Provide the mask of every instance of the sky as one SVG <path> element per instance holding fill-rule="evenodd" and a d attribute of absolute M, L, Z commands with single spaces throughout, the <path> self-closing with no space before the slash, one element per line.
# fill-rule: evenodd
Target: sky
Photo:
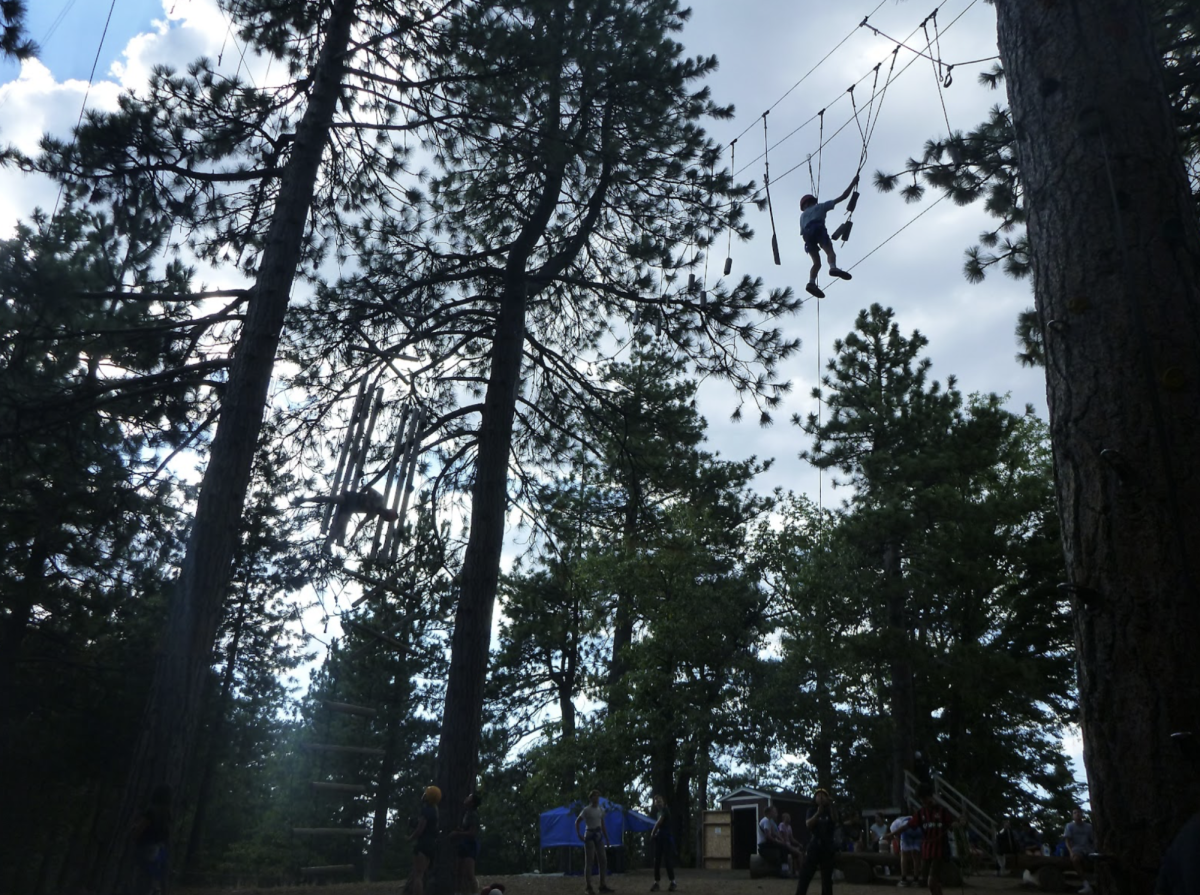
<path fill-rule="evenodd" d="M 955 66 L 951 86 L 940 89 L 934 63 L 916 55 L 934 35 L 931 0 L 852 0 L 836 4 L 797 3 L 793 0 L 692 0 L 693 15 L 678 38 L 690 55 L 716 55 L 720 68 L 707 82 L 716 103 L 735 106 L 733 119 L 710 122 L 708 130 L 725 147 L 736 137 L 736 171 L 762 185 L 764 145 L 769 146 L 772 203 L 782 265 L 773 264 L 769 214 L 749 209 L 755 239 L 732 246 L 733 275 L 759 275 L 767 288 L 791 287 L 802 295 L 809 267 L 798 232 L 799 198 L 812 189 L 807 161 L 821 170 L 820 198 L 835 198 L 854 175 L 864 144 L 852 119 L 848 86 L 857 82 L 854 98 L 863 114 L 871 98 L 872 69 L 881 62 L 879 87 L 883 86 L 898 39 L 906 44 L 895 58 L 897 75 L 878 104 L 851 239 L 837 249 L 840 266 L 852 270 L 853 280 L 828 283 L 824 301 L 807 301 L 797 316 L 780 322 L 788 336 L 801 339 L 802 349 L 780 373 L 794 385 L 772 428 L 760 428 L 753 413 L 737 424 L 728 419 L 737 401 L 722 382 L 704 382 L 698 406 L 710 423 L 710 446 L 727 458 L 774 457 L 776 462 L 757 484 L 763 490 L 781 486 L 833 505 L 843 497 L 796 456 L 809 442 L 788 419 L 818 409 L 810 394 L 837 338 L 850 331 L 858 311 L 875 302 L 894 308 L 901 331 L 924 333 L 935 379 L 957 376 L 961 390 L 1010 394 L 1010 408 L 1019 412 L 1029 403 L 1045 418 L 1043 372 L 1020 367 L 1013 332 L 1018 313 L 1033 303 L 1029 285 L 993 272 L 982 285 L 970 285 L 962 275 L 963 253 L 992 223 L 980 206 L 958 207 L 931 194 L 914 206 L 868 185 L 875 171 L 896 172 L 932 138 L 976 126 L 1005 95 L 977 84 L 977 76 L 996 53 L 994 11 L 980 0 L 949 0 L 937 9 L 937 41 L 928 54 Z M 200 55 L 218 58 L 230 73 L 244 63 L 228 22 L 214 0 L 38 0 L 30 4 L 29 35 L 42 46 L 37 61 L 0 63 L 0 140 L 32 152 L 42 132 L 67 137 L 83 105 L 112 109 L 121 90 L 140 88 L 155 63 L 179 66 Z M 0 168 L 0 237 L 36 207 L 53 208 L 57 190 L 43 180 Z M 825 109 L 825 137 L 849 123 L 818 155 L 820 109 Z M 263 59 L 245 63 L 258 82 L 271 74 Z M 723 244 L 709 265 L 710 278 L 718 275 L 724 260 Z M 763 112 L 768 111 L 769 142 L 764 143 Z M 831 227 L 843 218 L 840 209 L 830 214 Z"/>
<path fill-rule="evenodd" d="M 1029 285 L 994 273 L 981 285 L 968 284 L 962 275 L 963 252 L 991 222 L 979 206 L 960 208 L 931 194 L 913 206 L 868 184 L 875 171 L 896 172 L 932 138 L 975 126 L 1003 96 L 975 82 L 994 63 L 960 64 L 996 54 L 994 11 L 980 0 L 950 0 L 938 9 L 938 42 L 929 54 L 956 65 L 951 86 L 939 91 L 933 63 L 902 47 L 895 61 L 898 74 L 878 104 L 851 239 L 838 248 L 839 264 L 853 272 L 853 281 L 832 281 L 822 272 L 827 299 L 807 302 L 797 315 L 780 323 L 803 346 L 781 372 L 794 385 L 772 428 L 761 429 L 754 413 L 738 424 L 728 418 L 737 404 L 731 390 L 719 381 L 703 383 L 700 406 L 709 422 L 711 447 L 732 459 L 751 453 L 776 460 L 758 484 L 764 491 L 778 486 L 837 503 L 842 496 L 797 457 L 808 441 L 788 419 L 818 410 L 810 394 L 837 338 L 851 331 L 857 312 L 875 302 L 894 308 L 902 332 L 920 331 L 928 338 L 935 379 L 957 376 L 961 390 L 1010 394 L 1012 410 L 1031 404 L 1045 416 L 1043 373 L 1018 366 L 1013 331 L 1018 313 L 1032 303 Z M 812 189 L 807 161 L 821 168 L 820 198 L 835 198 L 856 171 L 862 146 L 846 88 L 866 76 L 854 94 L 865 122 L 875 64 L 881 63 L 879 86 L 886 80 L 896 39 L 924 51 L 927 37 L 920 25 L 933 10 L 917 0 L 868 0 L 823 6 L 775 0 L 694 0 L 692 18 L 678 37 L 690 55 L 716 55 L 720 69 L 708 80 L 715 102 L 735 107 L 734 119 L 710 122 L 710 134 L 725 147 L 736 137 L 736 171 L 762 185 L 764 172 L 762 113 L 769 109 L 771 195 L 782 266 L 772 263 L 770 216 L 750 208 L 754 240 L 732 245 L 733 275 L 759 275 L 768 288 L 791 287 L 802 296 L 809 266 L 798 231 L 799 198 Z M 31 152 L 43 131 L 66 137 L 79 116 L 86 92 L 89 106 L 112 108 L 121 89 L 138 89 L 156 63 L 181 64 L 204 53 L 234 71 L 242 62 L 236 39 L 214 0 L 40 0 L 30 8 L 29 33 L 43 47 L 39 61 L 0 64 L 0 139 Z M 43 180 L 0 169 L 0 236 L 37 205 L 53 208 L 56 190 Z M 818 111 L 824 108 L 827 143 L 819 156 Z M 709 265 L 710 278 L 718 275 L 726 250 L 722 244 Z M 252 77 L 270 76 L 263 60 L 249 59 Z M 831 227 L 843 218 L 840 209 L 830 214 Z M 89 91 L 86 79 L 95 64 L 96 78 Z"/>

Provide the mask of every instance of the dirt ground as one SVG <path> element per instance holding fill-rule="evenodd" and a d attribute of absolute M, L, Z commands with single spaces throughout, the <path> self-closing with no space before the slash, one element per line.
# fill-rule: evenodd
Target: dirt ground
<path fill-rule="evenodd" d="M 796 881 L 784 879 L 750 879 L 746 871 L 706 871 L 682 869 L 676 871 L 679 895 L 792 895 L 795 891 Z M 272 888 L 212 889 L 176 889 L 177 895 L 227 895 L 233 891 L 243 895 L 399 895 L 404 885 L 400 881 L 376 883 L 351 883 Z M 548 873 L 513 876 L 479 876 L 480 885 L 496 882 L 505 884 L 507 895 L 585 895 L 583 877 Z M 944 895 L 954 895 L 968 888 L 982 893 L 988 890 L 1008 892 L 1022 889 L 1016 877 L 972 876 L 967 879 L 963 890 L 946 889 Z M 648 892 L 653 882 L 653 873 L 648 869 L 613 875 L 610 885 L 620 895 Z M 870 885 L 850 885 L 840 881 L 834 884 L 834 895 L 884 895 L 895 887 L 890 882 L 881 881 Z M 809 888 L 810 895 L 820 895 L 819 877 Z M 915 895 L 925 895 L 925 890 L 912 890 Z M 665 875 L 662 889 L 666 891 Z"/>

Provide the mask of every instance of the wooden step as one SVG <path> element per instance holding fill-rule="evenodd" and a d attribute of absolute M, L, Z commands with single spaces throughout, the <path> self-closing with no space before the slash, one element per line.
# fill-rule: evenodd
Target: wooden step
<path fill-rule="evenodd" d="M 323 706 L 329 710 L 341 713 L 373 717 L 377 715 L 377 711 L 375 708 L 328 700 L 321 700 Z"/>
<path fill-rule="evenodd" d="M 356 865 L 350 864 L 341 864 L 339 865 L 327 865 L 307 867 L 300 868 L 301 873 L 314 875 L 342 873 L 355 873 L 357 869 Z"/>
<path fill-rule="evenodd" d="M 368 828 L 362 827 L 304 828 L 297 827 L 292 829 L 293 834 L 299 835 L 322 836 L 366 836 L 369 832 Z"/>
<path fill-rule="evenodd" d="M 384 756 L 384 750 L 376 748 L 367 747 L 347 746 L 327 744 L 307 743 L 301 744 L 301 748 L 311 751 L 344 754 L 353 754 L 380 757 Z"/>
<path fill-rule="evenodd" d="M 314 781 L 310 784 L 313 790 L 325 792 L 356 794 L 365 794 L 368 790 L 367 785 L 359 784 L 342 783 L 319 781 Z"/>

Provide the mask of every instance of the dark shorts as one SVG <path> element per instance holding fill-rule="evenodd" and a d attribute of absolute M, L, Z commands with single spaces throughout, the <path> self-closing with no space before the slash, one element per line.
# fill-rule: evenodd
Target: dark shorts
<path fill-rule="evenodd" d="M 924 858 L 925 872 L 929 880 L 941 881 L 943 876 L 943 866 L 949 859 L 943 856 Z"/>
<path fill-rule="evenodd" d="M 826 245 L 832 246 L 832 242 L 824 223 L 811 225 L 802 232 L 805 253 L 811 254 L 816 254 L 821 246 Z"/>
<path fill-rule="evenodd" d="M 461 841 L 456 852 L 459 858 L 474 859 L 478 857 L 480 848 L 478 840 L 473 838 L 468 838 Z"/>
<path fill-rule="evenodd" d="M 414 855 L 419 854 L 425 855 L 432 861 L 435 855 L 436 847 L 436 839 L 417 839 L 414 848 Z"/>

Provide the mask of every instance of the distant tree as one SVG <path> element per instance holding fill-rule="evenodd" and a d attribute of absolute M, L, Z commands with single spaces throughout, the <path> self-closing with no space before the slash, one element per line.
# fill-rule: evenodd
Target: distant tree
<path fill-rule="evenodd" d="M 716 167 L 717 149 L 698 126 L 704 115 L 725 115 L 695 83 L 713 69 L 714 59 L 685 60 L 672 36 L 685 16 L 670 0 L 565 5 L 540 1 L 465 6 L 451 41 L 456 48 L 436 107 L 446 120 L 431 147 L 437 170 L 413 215 L 428 226 L 419 232 L 395 215 L 371 215 L 350 252 L 362 268 L 301 313 L 309 318 L 311 378 L 344 379 L 340 357 L 324 345 L 358 345 L 378 364 L 410 364 L 436 414 L 429 432 L 441 494 L 471 496 L 440 758 L 446 799 L 461 801 L 475 769 L 492 618 L 510 489 L 512 464 L 564 454 L 570 445 L 588 444 L 592 432 L 562 428 L 563 408 L 575 408 L 577 420 L 609 397 L 592 364 L 629 325 L 658 333 L 703 374 L 727 379 L 768 418 L 786 386 L 773 380 L 775 364 L 797 347 L 769 322 L 799 306 L 788 291 L 763 295 L 753 279 L 688 291 L 683 280 L 717 233 L 728 225 L 747 236 L 738 208 L 753 192 Z"/>
<path fill-rule="evenodd" d="M 875 305 L 859 314 L 854 332 L 837 341 L 820 394 L 828 409 L 822 421 L 812 414 L 803 424 L 815 446 L 802 455 L 817 467 L 838 469 L 855 488 L 836 524 L 840 556 L 837 589 L 857 605 L 842 619 L 843 631 L 858 630 L 848 643 L 849 675 L 858 680 L 878 674 L 854 663 L 872 655 L 888 664 L 887 705 L 892 737 L 890 798 L 903 802 L 903 774 L 919 744 L 937 744 L 945 771 L 970 778 L 973 787 L 999 801 L 1002 794 L 974 776 L 980 765 L 961 752 L 969 734 L 973 755 L 992 747 L 986 773 L 1029 782 L 1046 763 L 1065 762 L 1052 731 L 1067 720 L 1071 687 L 1066 639 L 1066 606 L 1054 586 L 1061 572 L 1054 553 L 1057 528 L 1050 510 L 1051 481 L 1043 439 L 1035 423 L 1007 412 L 995 395 L 963 401 L 950 377 L 948 389 L 928 380 L 929 359 L 917 357 L 927 342 L 919 333 L 903 338 L 890 310 Z M 1044 730 L 1047 735 L 1019 741 L 998 736 L 998 731 L 1023 727 Z M 811 572 L 805 578 L 816 597 L 830 592 Z M 1036 674 L 1038 697 L 1031 700 L 1027 671 Z"/>
<path fill-rule="evenodd" d="M 44 141 L 45 155 L 32 165 L 63 179 L 72 195 L 109 205 L 120 223 L 134 210 L 157 220 L 164 233 L 179 225 L 191 249 L 208 260 L 238 263 L 254 283 L 229 361 L 219 414 L 175 599 L 171 600 L 166 637 L 171 646 L 161 651 L 144 726 L 113 828 L 125 830 L 156 784 L 177 787 L 188 775 L 213 643 L 222 617 L 242 513 L 280 337 L 294 282 L 317 266 L 360 203 L 389 201 L 390 176 L 401 171 L 405 148 L 388 134 L 408 129 L 411 104 L 397 97 L 411 86 L 404 79 L 419 62 L 439 8 L 355 0 L 300 5 L 251 0 L 236 6 L 242 38 L 287 63 L 291 79 L 279 90 L 257 91 L 219 75 L 206 59 L 195 63 L 183 77 L 167 69 L 156 70 L 145 96 L 123 96 L 116 114 L 92 114 L 70 143 Z M 128 866 L 124 836 L 113 836 L 96 861 L 95 882 L 103 888 L 113 886 Z"/>
<path fill-rule="evenodd" d="M 129 704 L 145 695 L 144 657 L 152 652 L 166 582 L 165 567 L 178 556 L 177 523 L 186 490 L 164 469 L 175 452 L 202 439 L 211 378 L 221 365 L 187 361 L 189 340 L 208 327 L 174 297 L 189 290 L 190 271 L 175 263 L 160 269 L 154 262 L 162 240 L 151 228 L 129 227 L 123 236 L 108 218 L 67 205 L 52 221 L 39 212 L 0 248 L 0 610 L 0 760 L 9 765 L 35 761 L 70 765 L 70 774 L 45 773 L 65 790 L 52 799 L 28 789 L 37 775 L 5 775 L 6 821 L 38 813 L 39 823 L 24 823 L 0 836 L 22 859 L 2 864 L 20 869 L 44 857 L 43 886 L 74 882 L 72 866 L 57 870 L 61 861 L 71 865 L 80 852 L 70 843 L 93 834 L 82 819 L 95 809 L 76 803 L 66 789 L 97 799 L 105 792 L 125 737 L 119 729 L 97 751 L 98 763 L 71 753 L 66 744 L 92 740 L 67 737 L 53 719 L 99 723 L 99 706 L 108 704 L 112 725 L 130 727 Z M 61 829 L 60 824 L 77 825 L 57 845 L 34 844 L 28 837 Z M 88 703 L 82 695 L 102 680 L 121 696 Z M 92 680 L 80 681 L 89 667 L 98 670 Z M 52 749 L 42 737 L 60 736 Z"/>

